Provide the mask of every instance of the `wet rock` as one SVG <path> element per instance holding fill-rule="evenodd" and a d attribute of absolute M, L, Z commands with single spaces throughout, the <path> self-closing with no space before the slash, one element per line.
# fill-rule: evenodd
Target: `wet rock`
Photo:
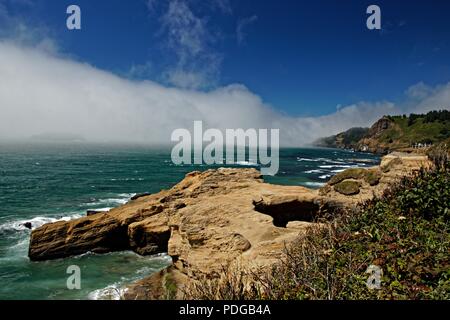
<path fill-rule="evenodd" d="M 145 193 L 140 193 L 135 195 L 130 198 L 130 200 L 136 200 L 143 197 L 151 195 L 152 194 L 147 192 Z"/>
<path fill-rule="evenodd" d="M 30 222 L 25 222 L 23 225 L 24 227 L 31 230 L 32 228 L 32 223 Z"/>
<path fill-rule="evenodd" d="M 104 211 L 92 210 L 87 210 L 86 213 L 87 216 L 91 216 L 97 214 L 104 213 Z"/>

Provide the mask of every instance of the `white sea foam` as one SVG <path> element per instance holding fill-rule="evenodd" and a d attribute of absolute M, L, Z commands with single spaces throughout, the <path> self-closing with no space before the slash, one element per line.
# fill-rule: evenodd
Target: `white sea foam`
<path fill-rule="evenodd" d="M 302 182 L 301 184 L 306 186 L 313 187 L 320 187 L 324 185 L 325 185 L 325 183 L 319 182 Z"/>
<path fill-rule="evenodd" d="M 126 198 L 128 198 L 128 199 L 136 195 L 136 193 L 120 193 L 122 194 L 118 194 L 118 196 Z"/>
<path fill-rule="evenodd" d="M 303 162 L 301 161 L 314 162 L 328 162 L 333 161 L 333 160 L 326 158 L 313 158 L 315 159 L 307 158 L 303 158 L 297 157 L 297 161 Z"/>
<path fill-rule="evenodd" d="M 104 207 L 106 208 L 101 208 L 95 209 L 96 211 L 105 212 L 109 211 L 113 208 L 111 207 Z"/>
<path fill-rule="evenodd" d="M 326 179 L 332 176 L 330 174 L 326 174 L 324 175 L 319 176 L 320 179 Z"/>
<path fill-rule="evenodd" d="M 112 205 L 116 204 L 117 205 L 122 205 L 127 203 L 130 199 L 132 197 L 136 195 L 136 193 L 123 193 L 116 195 L 118 196 L 117 198 L 113 198 L 99 199 L 95 201 L 87 203 L 84 203 L 84 206 L 94 206 L 107 204 Z M 92 209 L 95 210 L 101 210 L 99 209 Z"/>
<path fill-rule="evenodd" d="M 113 203 L 122 204 L 126 204 L 129 200 L 129 198 L 111 198 L 107 199 L 101 199 L 96 203 L 99 204 L 106 204 Z"/>
<path fill-rule="evenodd" d="M 337 164 L 345 164 L 349 162 L 342 160 L 336 160 L 330 159 L 320 158 L 322 162 Z"/>
<path fill-rule="evenodd" d="M 309 174 L 314 173 L 323 173 L 323 171 L 319 169 L 314 169 L 305 171 L 303 172 Z"/>
<path fill-rule="evenodd" d="M 351 159 L 352 162 L 363 163 L 377 163 L 378 161 L 374 159 L 369 159 L 364 158 L 360 159 Z"/>
<path fill-rule="evenodd" d="M 350 165 L 322 165 L 318 167 L 323 168 L 349 168 L 354 167 L 356 166 Z"/>
<path fill-rule="evenodd" d="M 113 284 L 108 286 L 104 288 L 95 290 L 89 293 L 88 295 L 88 299 L 91 300 L 120 300 L 123 296 L 123 295 L 126 291 L 127 290 L 121 287 L 123 286 L 119 283 L 115 283 Z"/>
<path fill-rule="evenodd" d="M 22 231 L 29 229 L 24 226 L 26 222 L 27 223 L 31 223 L 32 230 L 33 229 L 37 228 L 47 223 L 51 223 L 59 221 L 67 221 L 78 218 L 83 216 L 80 214 L 76 214 L 69 216 L 58 217 L 43 216 L 39 216 L 29 219 L 19 219 L 11 221 L 6 222 L 0 225 L 0 231 Z"/>
<path fill-rule="evenodd" d="M 15 252 L 20 251 L 25 252 L 26 249 L 28 249 L 29 241 L 29 240 L 30 239 L 26 238 L 21 240 L 20 241 L 13 245 L 8 248 L 10 250 L 8 251 Z"/>
<path fill-rule="evenodd" d="M 257 163 L 249 161 L 238 161 L 237 160 L 236 165 L 247 166 L 257 166 Z"/>
<path fill-rule="evenodd" d="M 93 291 L 88 294 L 88 299 L 93 300 L 120 300 L 127 291 L 126 284 L 134 282 L 159 270 L 150 266 L 145 266 L 135 271 L 135 273 L 130 277 L 122 277 L 120 281 L 109 285 L 104 288 L 98 289 Z M 145 259 L 152 259 L 161 261 L 168 264 L 172 262 L 172 258 L 165 253 L 156 254 L 149 257 L 139 257 Z M 112 254 L 122 254 L 127 255 L 131 252 L 122 252 L 120 253 L 109 253 Z"/>
<path fill-rule="evenodd" d="M 91 211 L 90 210 L 98 212 L 107 212 L 111 210 L 113 208 L 111 207 L 105 207 L 103 208 L 99 208 L 87 209 L 87 211 Z"/>

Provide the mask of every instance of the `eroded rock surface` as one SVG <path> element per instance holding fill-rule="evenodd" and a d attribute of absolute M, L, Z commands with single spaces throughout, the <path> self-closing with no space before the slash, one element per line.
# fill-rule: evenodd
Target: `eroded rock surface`
<path fill-rule="evenodd" d="M 319 194 L 327 198 L 331 198 L 341 202 L 357 204 L 365 201 L 371 199 L 376 196 L 381 196 L 385 190 L 391 186 L 402 177 L 409 175 L 418 170 L 422 167 L 427 168 L 433 165 L 426 155 L 411 154 L 395 152 L 383 157 L 379 166 L 365 169 L 361 168 L 354 168 L 346 170 L 333 176 L 326 185 L 319 190 Z"/>
<path fill-rule="evenodd" d="M 335 207 L 350 206 L 379 194 L 400 176 L 410 173 L 421 166 L 429 164 L 426 157 L 395 154 L 384 158 L 381 166 L 364 171 L 345 172 L 319 191 L 297 186 L 281 186 L 264 183 L 256 169 L 221 169 L 190 173 L 179 183 L 172 188 L 152 195 L 142 195 L 122 206 L 103 213 L 95 214 L 71 221 L 47 224 L 32 231 L 28 256 L 33 260 L 46 260 L 81 254 L 89 251 L 101 253 L 120 250 L 132 250 L 142 255 L 166 252 L 172 257 L 173 265 L 166 270 L 142 280 L 130 287 L 126 294 L 127 299 L 179 298 L 184 283 L 199 275 L 218 276 L 224 266 L 238 260 L 247 266 L 271 266 L 282 253 L 286 243 L 291 241 L 307 228 L 315 223 L 316 218 Z M 339 193 L 333 186 L 346 181 L 356 181 L 360 192 L 347 196 Z"/>

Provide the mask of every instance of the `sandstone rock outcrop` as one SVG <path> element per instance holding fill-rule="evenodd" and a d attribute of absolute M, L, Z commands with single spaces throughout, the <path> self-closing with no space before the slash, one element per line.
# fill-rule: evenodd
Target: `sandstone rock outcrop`
<path fill-rule="evenodd" d="M 381 196 L 385 190 L 402 177 L 409 175 L 418 170 L 422 167 L 427 168 L 433 165 L 426 155 L 412 154 L 398 152 L 394 152 L 383 157 L 380 165 L 370 168 L 356 168 L 348 169 L 332 177 L 326 185 L 319 190 L 319 194 L 325 197 L 335 199 L 342 202 L 351 202 L 355 204 L 368 200 L 376 196 Z"/>
<path fill-rule="evenodd" d="M 411 172 L 424 164 L 428 165 L 426 157 L 395 154 L 384 158 L 380 167 L 364 171 L 344 172 L 321 190 L 312 190 L 298 186 L 283 186 L 264 183 L 258 171 L 254 169 L 238 169 L 224 168 L 202 172 L 191 172 L 179 183 L 169 190 L 150 195 L 142 195 L 122 206 L 103 213 L 99 213 L 71 221 L 63 221 L 44 225 L 32 231 L 29 252 L 30 260 L 42 260 L 60 258 L 90 252 L 101 253 L 120 250 L 132 250 L 142 255 L 166 252 L 172 257 L 173 265 L 169 268 L 140 281 L 130 287 L 125 298 L 132 299 L 179 298 L 184 284 L 197 275 L 202 274 L 212 277 L 219 275 L 223 267 L 237 260 L 248 266 L 271 266 L 282 253 L 286 243 L 293 240 L 308 227 L 316 223 L 314 219 L 335 207 L 350 206 L 382 192 L 394 179 Z M 360 192 L 345 196 L 333 187 L 345 181 L 356 181 Z"/>

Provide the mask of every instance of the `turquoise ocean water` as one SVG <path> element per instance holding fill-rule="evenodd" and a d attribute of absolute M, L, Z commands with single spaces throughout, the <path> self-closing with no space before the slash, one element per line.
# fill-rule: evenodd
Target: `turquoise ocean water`
<path fill-rule="evenodd" d="M 170 149 L 141 146 L 123 146 L 83 144 L 22 144 L 0 144 L 0 299 L 105 299 L 117 297 L 118 290 L 123 286 L 163 268 L 172 260 L 166 255 L 142 257 L 131 252 L 123 252 L 100 255 L 88 253 L 78 257 L 42 262 L 30 262 L 27 255 L 30 230 L 22 225 L 31 221 L 33 229 L 47 222 L 82 217 L 88 209 L 105 210 L 126 203 L 135 193 L 154 192 L 171 187 L 182 179 L 186 173 L 195 170 L 205 170 L 214 166 L 174 165 L 170 158 Z M 266 182 L 289 185 L 301 185 L 318 189 L 331 175 L 351 167 L 366 167 L 378 164 L 379 157 L 369 154 L 331 149 L 280 149 L 280 169 L 276 176 L 265 178 Z M 80 266 L 82 275 L 81 290 L 68 290 L 66 286 L 66 268 L 74 264 Z M 241 166 L 253 166 L 252 162 L 243 162 Z"/>

